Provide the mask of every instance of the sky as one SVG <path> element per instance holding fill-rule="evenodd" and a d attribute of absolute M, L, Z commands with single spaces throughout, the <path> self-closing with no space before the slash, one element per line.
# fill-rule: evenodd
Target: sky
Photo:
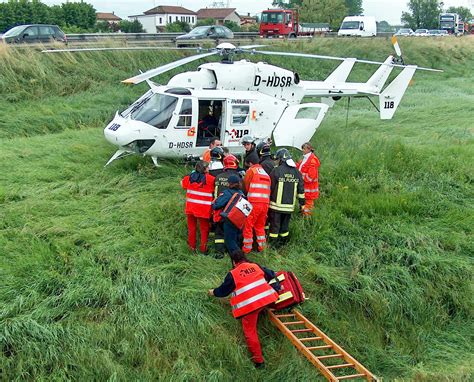
<path fill-rule="evenodd" d="M 97 0 L 83 0 L 93 5 L 98 12 L 115 12 L 116 15 L 126 19 L 128 16 L 140 14 L 158 5 L 178 5 L 196 11 L 201 8 L 210 7 L 215 0 L 117 0 L 113 1 Z M 400 24 L 401 13 L 408 10 L 407 4 L 409 0 L 363 0 L 364 14 L 368 16 L 374 16 L 378 22 L 384 20 L 393 25 Z M 237 12 L 242 15 L 250 14 L 254 15 L 269 7 L 271 8 L 272 0 L 220 0 L 225 4 L 230 3 L 230 7 L 237 8 Z M 468 6 L 474 2 L 473 0 L 444 0 L 445 7 L 454 6 Z M 66 2 L 66 0 L 42 0 L 42 2 L 48 5 L 60 4 Z M 470 9 L 472 13 L 474 9 Z M 1 1 L 6 3 L 6 0 Z"/>

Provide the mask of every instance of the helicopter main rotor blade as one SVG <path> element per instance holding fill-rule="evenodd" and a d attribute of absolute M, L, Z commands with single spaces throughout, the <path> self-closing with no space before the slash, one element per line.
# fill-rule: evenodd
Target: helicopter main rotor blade
<path fill-rule="evenodd" d="M 188 48 L 166 47 L 154 47 L 150 46 L 148 47 L 116 47 L 94 48 L 82 48 L 60 49 L 54 49 L 42 50 L 42 53 L 53 53 L 74 52 L 100 51 L 110 51 L 133 50 L 192 50 L 196 51 L 196 48 Z"/>
<path fill-rule="evenodd" d="M 314 58 L 331 60 L 342 61 L 346 60 L 346 58 L 337 57 L 311 54 L 296 53 L 286 52 L 264 51 L 260 51 L 250 50 L 252 51 L 247 51 L 247 53 L 267 55 L 287 56 L 294 57 Z M 389 66 L 396 67 L 406 68 L 406 65 L 394 64 L 389 64 L 381 62 L 360 59 L 356 59 L 355 62 L 366 63 L 366 64 L 385 65 Z M 441 70 L 421 67 L 417 67 L 416 70 L 421 70 L 437 72 L 444 72 Z"/>
<path fill-rule="evenodd" d="M 262 47 L 266 47 L 268 45 L 249 45 L 245 46 L 238 46 L 235 48 L 240 49 L 253 49 Z"/>
<path fill-rule="evenodd" d="M 194 61 L 203 58 L 213 55 L 219 54 L 219 51 L 214 51 L 212 52 L 195 55 L 178 60 L 151 70 L 147 71 L 136 76 L 122 81 L 123 83 L 132 84 L 137 84 L 155 76 L 163 73 L 178 67 Z"/>

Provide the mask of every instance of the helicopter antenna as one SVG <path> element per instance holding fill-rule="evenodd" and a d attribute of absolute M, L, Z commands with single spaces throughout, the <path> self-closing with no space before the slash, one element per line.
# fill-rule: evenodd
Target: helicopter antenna
<path fill-rule="evenodd" d="M 346 130 L 348 126 L 349 111 L 350 107 L 350 103 L 352 96 L 351 98 L 349 95 L 347 104 L 346 119 Z"/>

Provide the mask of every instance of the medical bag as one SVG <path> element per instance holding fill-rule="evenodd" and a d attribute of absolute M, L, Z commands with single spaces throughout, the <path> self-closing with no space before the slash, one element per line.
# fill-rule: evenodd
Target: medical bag
<path fill-rule="evenodd" d="M 228 219 L 235 227 L 239 229 L 243 229 L 244 225 L 247 218 L 250 214 L 253 208 L 251 203 L 247 200 L 239 193 L 235 193 L 231 198 L 221 213 L 221 216 Z"/>
<path fill-rule="evenodd" d="M 276 273 L 277 277 L 275 278 L 279 281 L 281 289 L 278 291 L 279 297 L 277 301 L 269 306 L 269 308 L 279 310 L 288 308 L 301 303 L 305 301 L 305 295 L 299 281 L 293 272 L 280 271 Z M 277 281 L 274 279 L 270 281 L 270 285 L 271 284 Z"/>

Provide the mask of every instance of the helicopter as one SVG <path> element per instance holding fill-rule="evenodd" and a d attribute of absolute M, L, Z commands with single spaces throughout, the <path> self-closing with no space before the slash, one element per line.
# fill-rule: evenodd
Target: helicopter
<path fill-rule="evenodd" d="M 244 148 L 240 143 L 242 136 L 250 135 L 256 140 L 270 140 L 272 135 L 276 146 L 300 147 L 305 142 L 310 141 L 329 109 L 335 102 L 343 97 L 358 97 L 378 96 L 380 119 L 392 119 L 416 70 L 441 71 L 436 69 L 422 68 L 415 65 L 405 65 L 396 38 L 393 42 L 398 58 L 391 55 L 383 62 L 311 54 L 258 50 L 263 45 L 254 45 L 238 47 L 226 42 L 220 44 L 204 53 L 200 48 L 197 54 L 163 65 L 122 81 L 127 84 L 137 84 L 146 81 L 150 89 L 123 111 L 118 111 L 104 130 L 105 139 L 118 149 L 105 165 L 131 154 L 150 156 L 157 167 L 159 158 L 198 159 L 213 138 L 217 138 L 234 154 L 241 154 Z M 235 56 L 240 54 L 254 54 L 313 58 L 343 61 L 324 81 L 303 81 L 296 72 L 262 62 L 255 63 L 245 59 L 235 61 Z M 177 74 L 165 85 L 154 83 L 151 78 L 194 61 L 216 55 L 222 56 L 221 62 L 211 62 L 200 65 L 197 70 Z M 380 66 L 365 83 L 345 82 L 356 63 L 374 64 Z M 386 82 L 395 66 L 403 70 L 384 88 Z M 109 50 L 114 48 L 96 49 L 81 49 L 51 50 L 43 52 L 98 50 Z M 321 102 L 301 103 L 305 97 L 321 97 Z"/>

